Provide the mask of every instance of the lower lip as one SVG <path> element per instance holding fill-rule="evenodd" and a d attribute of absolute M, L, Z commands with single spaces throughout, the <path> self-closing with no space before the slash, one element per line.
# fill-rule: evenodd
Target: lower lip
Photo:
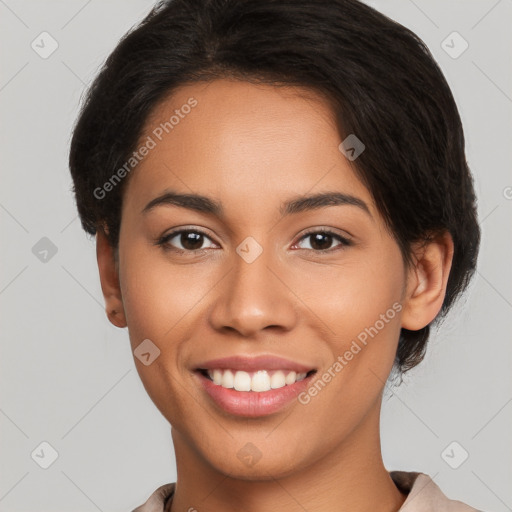
<path fill-rule="evenodd" d="M 214 383 L 197 370 L 194 374 L 198 377 L 203 388 L 213 401 L 220 407 L 227 412 L 234 415 L 246 417 L 259 417 L 269 415 L 277 412 L 296 399 L 298 395 L 308 387 L 314 374 L 309 375 L 302 380 L 290 385 L 285 385 L 284 387 L 263 392 L 245 391 L 237 391 L 234 389 L 228 389 Z"/>

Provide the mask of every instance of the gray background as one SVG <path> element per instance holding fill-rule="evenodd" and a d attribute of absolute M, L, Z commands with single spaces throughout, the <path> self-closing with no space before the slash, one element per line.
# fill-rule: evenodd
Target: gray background
<path fill-rule="evenodd" d="M 1 163 L 0 218 L 2 236 L 0 278 L 1 344 L 0 451 L 0 511 L 127 511 L 142 503 L 160 485 L 176 479 L 169 425 L 149 399 L 138 377 L 130 351 L 127 331 L 113 327 L 106 318 L 96 265 L 94 240 L 85 235 L 77 218 L 67 165 L 70 136 L 82 93 L 123 34 L 147 13 L 154 2 L 147 0 L 0 1 L 0 53 Z M 467 296 L 432 339 L 426 361 L 410 373 L 403 385 L 387 392 L 382 417 L 383 454 L 387 468 L 427 472 L 448 496 L 471 504 L 480 510 L 501 512 L 512 509 L 512 405 L 511 282 L 512 240 L 510 226 L 512 203 L 511 151 L 512 114 L 512 0 L 381 0 L 368 3 L 416 32 L 428 44 L 453 90 L 465 128 L 468 161 L 475 175 L 483 235 L 478 271 Z M 30 46 L 43 30 L 49 32 L 60 46 L 45 60 Z M 470 45 L 457 59 L 447 54 L 441 43 L 456 30 Z M 46 440 L 58 452 L 58 458 L 46 470 L 39 466 L 50 458 L 50 450 L 39 445 Z M 461 50 L 462 40 L 447 39 L 452 53 Z"/>

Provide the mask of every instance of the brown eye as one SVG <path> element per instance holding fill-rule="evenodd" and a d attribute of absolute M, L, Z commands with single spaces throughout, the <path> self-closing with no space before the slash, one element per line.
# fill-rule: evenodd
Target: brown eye
<path fill-rule="evenodd" d="M 203 245 L 206 239 L 209 240 L 211 239 L 204 233 L 201 231 L 188 229 L 190 230 L 180 230 L 174 231 L 164 236 L 158 240 L 157 244 L 162 246 L 167 250 L 173 250 L 181 253 L 199 251 L 204 249 Z"/>
<path fill-rule="evenodd" d="M 343 248 L 344 246 L 348 246 L 352 244 L 350 240 L 336 233 L 330 231 L 321 230 L 317 231 L 311 231 L 302 236 L 301 240 L 310 240 L 309 247 L 304 247 L 307 249 L 311 249 L 317 252 L 336 250 L 331 248 L 334 241 L 339 241 L 338 247 Z"/>
<path fill-rule="evenodd" d="M 201 248 L 203 241 L 204 236 L 202 234 L 195 232 L 183 232 L 178 236 L 180 236 L 179 240 L 183 247 L 187 250 L 196 250 Z"/>

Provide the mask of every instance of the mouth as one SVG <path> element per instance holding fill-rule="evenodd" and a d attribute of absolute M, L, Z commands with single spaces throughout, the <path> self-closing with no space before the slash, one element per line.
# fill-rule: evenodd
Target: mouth
<path fill-rule="evenodd" d="M 267 416 L 280 412 L 287 408 L 292 407 L 294 402 L 298 402 L 300 396 L 310 385 L 318 368 L 308 364 L 273 354 L 250 355 L 246 354 L 235 354 L 230 356 L 195 363 L 195 367 L 192 372 L 196 384 L 200 387 L 211 404 L 223 412 L 237 417 L 255 418 Z"/>
<path fill-rule="evenodd" d="M 248 371 L 233 369 L 217 368 L 211 369 L 199 368 L 195 371 L 216 385 L 225 389 L 233 389 L 239 392 L 251 392 L 262 393 L 286 387 L 308 379 L 317 372 L 316 368 L 306 372 L 300 372 L 277 369 L 273 370 L 263 369 L 252 371 Z"/>
<path fill-rule="evenodd" d="M 196 382 L 214 406 L 224 413 L 234 417 L 257 418 L 263 418 L 280 412 L 298 402 L 301 393 L 305 391 L 311 384 L 316 369 L 299 373 L 288 370 L 262 370 L 248 371 L 229 368 L 199 368 L 192 373 L 196 378 Z"/>

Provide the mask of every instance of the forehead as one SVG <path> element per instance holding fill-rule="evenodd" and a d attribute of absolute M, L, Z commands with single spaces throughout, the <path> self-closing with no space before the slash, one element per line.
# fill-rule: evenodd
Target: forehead
<path fill-rule="evenodd" d="M 136 166 L 125 193 L 127 200 L 139 209 L 167 188 L 190 193 L 200 193 L 218 198 L 221 202 L 243 196 L 246 209 L 252 207 L 256 211 L 273 197 L 277 200 L 322 189 L 337 190 L 362 196 L 366 202 L 372 203 L 369 194 L 338 147 L 341 142 L 333 112 L 325 99 L 313 91 L 299 87 L 256 84 L 240 81 L 224 79 L 181 86 L 157 105 L 148 117 L 140 137 L 139 146 L 150 139 L 152 148 Z"/>

